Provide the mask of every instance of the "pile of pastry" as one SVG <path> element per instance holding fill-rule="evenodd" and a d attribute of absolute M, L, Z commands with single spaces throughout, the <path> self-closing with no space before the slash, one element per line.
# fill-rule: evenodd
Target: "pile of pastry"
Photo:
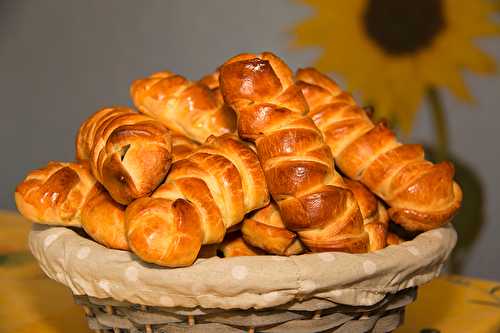
<path fill-rule="evenodd" d="M 126 107 L 109 107 L 94 113 L 81 126 L 76 137 L 76 163 L 50 162 L 46 167 L 30 172 L 16 190 L 15 197 L 18 210 L 27 218 L 38 223 L 82 228 L 89 237 L 109 248 L 132 251 L 144 261 L 170 267 L 190 266 L 198 257 L 252 255 L 294 255 L 307 252 L 336 251 L 359 253 L 378 250 L 401 241 L 401 234 L 413 234 L 439 227 L 450 221 L 461 205 L 462 191 L 453 178 L 455 168 L 448 162 L 434 164 L 426 160 L 421 145 L 401 144 L 384 122 L 374 123 L 369 114 L 332 80 L 314 68 L 300 69 L 295 73 L 278 57 L 271 53 L 238 55 L 228 60 L 214 73 L 194 82 L 170 72 L 160 72 L 133 82 L 130 89 L 136 111 Z M 400 230 L 399 236 L 391 230 Z"/>

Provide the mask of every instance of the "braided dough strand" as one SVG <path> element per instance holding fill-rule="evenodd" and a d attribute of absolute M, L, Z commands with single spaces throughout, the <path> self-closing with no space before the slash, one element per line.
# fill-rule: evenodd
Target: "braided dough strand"
<path fill-rule="evenodd" d="M 307 104 L 298 86 L 294 84 L 291 71 L 281 59 L 269 52 L 258 55 L 244 54 L 231 58 L 220 69 L 220 86 L 225 102 L 234 109 L 238 116 L 238 132 L 241 138 L 255 142 L 258 155 L 264 170 L 269 190 L 279 207 L 283 221 L 288 228 L 297 232 L 304 244 L 314 251 L 333 251 L 364 252 L 368 249 L 368 236 L 363 227 L 363 220 L 356 201 L 351 191 L 347 189 L 341 177 L 334 169 L 332 153 L 324 141 L 321 132 L 306 114 L 308 110 Z"/>
<path fill-rule="evenodd" d="M 382 123 L 374 124 L 362 109 L 358 106 L 350 95 L 342 91 L 336 83 L 315 69 L 299 69 L 295 78 L 307 101 L 310 109 L 309 114 L 325 136 L 326 142 L 330 147 L 338 167 L 351 179 L 359 180 L 386 202 L 390 207 L 388 211 L 390 218 L 408 230 L 427 230 L 439 227 L 448 222 L 455 214 L 461 205 L 462 193 L 459 185 L 453 181 L 454 167 L 449 161 L 435 164 L 425 160 L 423 148 L 419 145 L 409 145 L 400 143 L 393 132 Z"/>

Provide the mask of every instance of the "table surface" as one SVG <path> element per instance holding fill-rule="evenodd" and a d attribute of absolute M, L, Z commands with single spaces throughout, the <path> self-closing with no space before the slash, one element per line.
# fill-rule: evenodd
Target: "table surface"
<path fill-rule="evenodd" d="M 0 210 L 0 293 L 1 297 L 0 308 L 0 332 L 33 333 L 60 333 L 64 332 L 89 333 L 82 309 L 74 303 L 69 290 L 45 276 L 30 253 L 27 244 L 27 237 L 31 224 L 16 213 Z M 500 332 L 500 282 L 487 281 L 459 276 L 445 276 L 436 279 L 420 288 L 417 301 L 408 307 L 404 326 L 397 330 L 398 333 L 409 332 L 426 332 L 425 329 L 433 329 L 442 333 L 455 332 L 496 333 Z"/>

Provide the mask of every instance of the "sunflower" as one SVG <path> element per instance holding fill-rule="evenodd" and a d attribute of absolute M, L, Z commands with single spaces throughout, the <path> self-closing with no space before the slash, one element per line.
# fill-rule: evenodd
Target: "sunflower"
<path fill-rule="evenodd" d="M 474 45 L 474 40 L 479 37 L 499 35 L 500 26 L 492 21 L 491 16 L 496 11 L 494 3 L 483 0 L 423 0 L 413 1 L 391 0 L 299 0 L 315 9 L 314 15 L 298 25 L 293 32 L 295 36 L 294 44 L 301 47 L 308 46 L 321 47 L 323 51 L 315 63 L 318 68 L 326 72 L 336 72 L 346 80 L 349 89 L 360 93 L 365 102 L 375 106 L 378 116 L 395 120 L 407 134 L 410 131 L 415 114 L 419 108 L 424 96 L 435 96 L 436 90 L 441 87 L 447 88 L 461 100 L 470 102 L 473 100 L 462 78 L 462 70 L 466 69 L 479 74 L 486 74 L 495 72 L 495 61 Z"/>

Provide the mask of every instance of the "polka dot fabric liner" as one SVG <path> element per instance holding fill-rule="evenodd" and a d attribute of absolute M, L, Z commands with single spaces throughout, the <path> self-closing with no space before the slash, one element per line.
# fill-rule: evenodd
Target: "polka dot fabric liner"
<path fill-rule="evenodd" d="M 31 250 L 45 273 L 51 278 L 69 287 L 75 295 L 86 295 L 98 298 L 108 298 L 137 304 L 166 307 L 193 307 L 231 309 L 259 309 L 280 306 L 295 301 L 295 308 L 299 302 L 321 304 L 321 300 L 350 305 L 372 305 L 383 299 L 387 294 L 423 284 L 437 276 L 456 243 L 456 232 L 450 225 L 423 233 L 412 240 L 397 246 L 390 246 L 382 250 L 366 254 L 330 253 L 314 253 L 288 257 L 264 256 L 199 259 L 190 267 L 172 269 L 145 263 L 131 252 L 108 249 L 68 228 L 34 225 L 29 240 Z"/>

